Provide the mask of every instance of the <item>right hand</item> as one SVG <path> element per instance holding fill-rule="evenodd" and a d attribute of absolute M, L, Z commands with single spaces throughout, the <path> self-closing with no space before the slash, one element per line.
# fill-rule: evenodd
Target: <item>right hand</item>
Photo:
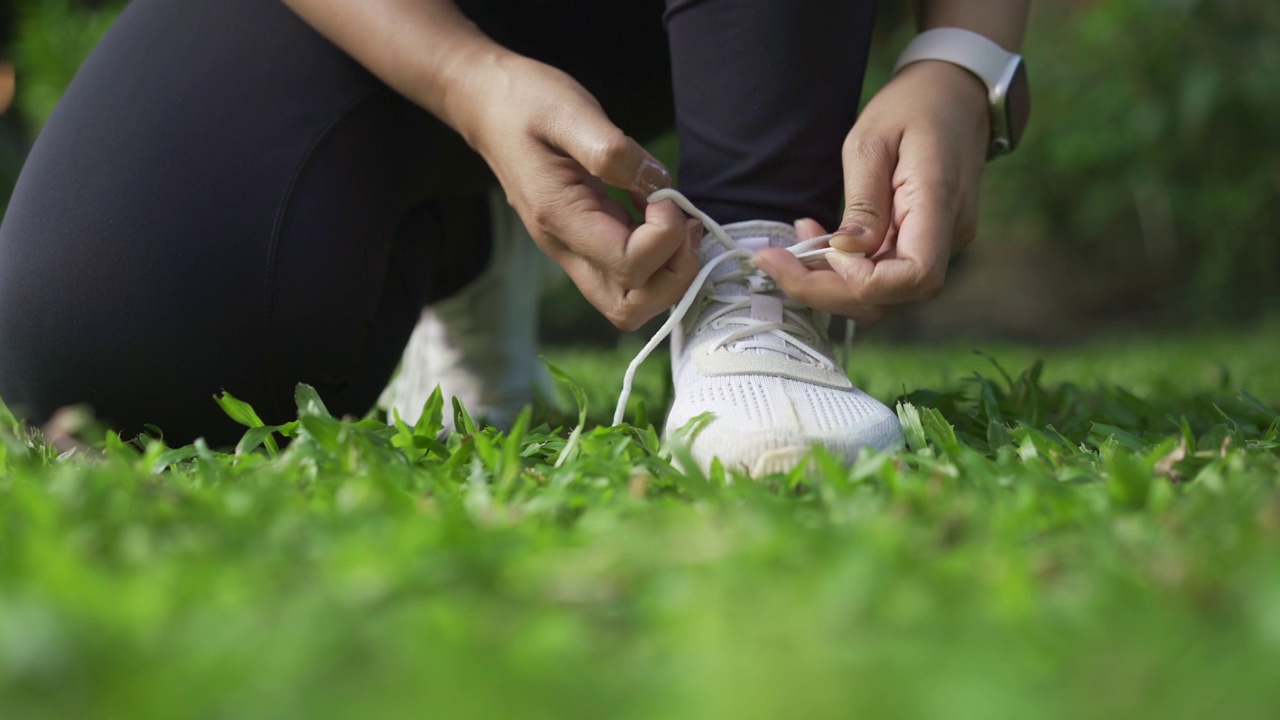
<path fill-rule="evenodd" d="M 670 174 L 634 140 L 614 125 L 588 91 L 564 72 L 524 57 L 506 54 L 492 59 L 453 99 L 460 106 L 456 127 L 493 169 L 507 196 L 540 248 L 563 268 L 592 305 L 623 331 L 632 331 L 679 300 L 699 270 L 699 246 L 703 231 L 699 221 L 687 219 L 672 201 L 646 204 L 643 197 L 670 184 Z M 629 191 L 644 215 L 644 223 L 634 223 L 625 207 L 605 194 L 605 184 Z"/>

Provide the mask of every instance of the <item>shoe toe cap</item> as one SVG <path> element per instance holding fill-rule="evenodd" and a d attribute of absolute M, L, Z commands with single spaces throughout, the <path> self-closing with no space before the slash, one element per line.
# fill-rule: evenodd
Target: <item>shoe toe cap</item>
<path fill-rule="evenodd" d="M 691 454 L 705 472 L 717 457 L 726 469 L 744 471 L 753 476 L 789 471 L 804 460 L 816 444 L 851 464 L 865 447 L 883 451 L 901 447 L 904 441 L 900 422 L 893 410 L 873 400 L 873 406 L 864 408 L 856 421 L 845 424 L 814 423 L 760 424 L 748 416 L 722 413 L 711 420 L 694 438 L 690 446 Z"/>

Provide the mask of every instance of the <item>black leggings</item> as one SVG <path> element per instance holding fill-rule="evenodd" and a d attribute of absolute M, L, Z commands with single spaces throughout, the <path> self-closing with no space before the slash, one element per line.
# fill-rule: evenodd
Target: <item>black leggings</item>
<path fill-rule="evenodd" d="M 31 151 L 0 229 L 0 397 L 33 422 L 41 422 L 60 406 L 84 402 L 126 433 L 155 423 L 172 444 L 202 435 L 215 444 L 231 443 L 240 433 L 210 398 L 223 388 L 252 403 L 268 423 L 293 418 L 292 387 L 302 381 L 315 386 L 334 413 L 363 413 L 371 407 L 396 365 L 422 307 L 456 292 L 482 269 L 490 251 L 485 193 L 495 180 L 457 135 L 381 83 L 275 0 L 133 0 L 80 71 Z M 874 13 L 874 0 L 668 0 L 614 0 L 465 0 L 459 4 L 488 33 L 515 50 L 566 70 L 593 92 L 619 127 L 643 140 L 676 125 L 681 143 L 680 184 L 692 200 L 720 220 L 816 218 L 829 225 L 836 221 L 841 184 L 839 148 L 855 118 Z"/>

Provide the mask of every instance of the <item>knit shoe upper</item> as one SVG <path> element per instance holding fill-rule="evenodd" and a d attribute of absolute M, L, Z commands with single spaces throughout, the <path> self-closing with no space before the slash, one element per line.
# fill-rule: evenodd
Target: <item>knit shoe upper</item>
<path fill-rule="evenodd" d="M 672 329 L 671 354 L 676 396 L 665 426 L 669 435 L 707 412 L 714 417 L 694 435 L 689 449 L 705 471 L 717 457 L 727 469 L 739 469 L 753 475 L 787 471 L 800 462 L 815 443 L 851 462 L 865 446 L 884 450 L 902 445 L 903 438 L 899 420 L 890 409 L 853 386 L 833 355 L 826 330 L 826 317 L 790 299 L 744 257 L 765 247 L 791 248 L 797 243 L 794 227 L 781 223 L 757 221 L 723 226 L 724 232 L 741 253 L 709 237 L 703 242 L 702 263 L 715 265 L 683 320 Z"/>

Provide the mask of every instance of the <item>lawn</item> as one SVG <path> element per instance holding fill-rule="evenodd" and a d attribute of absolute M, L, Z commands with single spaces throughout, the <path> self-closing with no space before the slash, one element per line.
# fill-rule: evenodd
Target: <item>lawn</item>
<path fill-rule="evenodd" d="M 819 452 L 806 469 L 756 480 L 679 473 L 644 416 L 660 419 L 668 389 L 659 357 L 644 368 L 631 408 L 639 428 L 604 428 L 628 354 L 559 351 L 550 360 L 567 375 L 559 408 L 536 410 L 507 435 L 459 416 L 460 431 L 437 443 L 442 406 L 415 428 L 332 418 L 306 387 L 299 391 L 300 420 L 266 442 L 269 430 L 249 430 L 239 454 L 106 440 L 95 451 L 64 457 L 10 417 L 0 422 L 0 718 L 324 718 L 328 717 L 711 718 L 847 717 L 1044 718 L 1273 718 L 1280 709 L 1280 381 L 1275 371 L 1280 322 L 1213 335 L 1112 341 L 1075 349 L 858 347 L 850 361 L 852 377 L 882 400 L 898 400 L 910 447 L 897 455 L 869 455 L 847 470 Z"/>

